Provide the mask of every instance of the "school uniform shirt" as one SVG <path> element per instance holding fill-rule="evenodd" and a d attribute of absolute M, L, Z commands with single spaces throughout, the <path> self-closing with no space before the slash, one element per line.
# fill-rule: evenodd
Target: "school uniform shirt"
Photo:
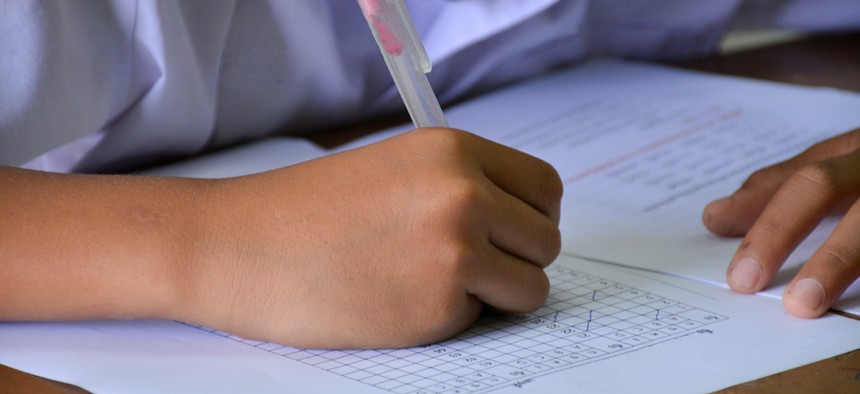
<path fill-rule="evenodd" d="M 127 171 L 276 133 L 301 134 L 403 110 L 403 105 L 355 0 L 168 1 L 140 0 L 63 1 L 59 0 L 0 0 L 0 164 L 56 171 L 97 172 Z M 702 56 L 714 51 L 723 33 L 733 25 L 823 30 L 859 26 L 860 2 L 853 0 L 414 0 L 407 3 L 435 69 L 428 76 L 443 105 L 507 83 L 571 63 L 590 55 L 608 55 L 650 60 L 673 60 Z"/>

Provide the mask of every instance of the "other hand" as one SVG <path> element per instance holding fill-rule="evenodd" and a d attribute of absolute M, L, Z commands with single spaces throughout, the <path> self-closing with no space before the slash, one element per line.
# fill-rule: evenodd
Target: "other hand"
<path fill-rule="evenodd" d="M 703 222 L 710 231 L 721 236 L 745 236 L 727 271 L 727 282 L 733 290 L 743 293 L 753 293 L 765 288 L 797 245 L 828 215 L 844 215 L 835 230 L 819 248 L 786 288 L 782 300 L 788 312 L 796 316 L 810 318 L 824 314 L 860 275 L 860 206 L 857 202 L 860 191 L 860 128 L 816 144 L 792 159 L 760 170 L 752 174 L 739 190 L 730 196 L 710 203 L 704 210 Z"/>

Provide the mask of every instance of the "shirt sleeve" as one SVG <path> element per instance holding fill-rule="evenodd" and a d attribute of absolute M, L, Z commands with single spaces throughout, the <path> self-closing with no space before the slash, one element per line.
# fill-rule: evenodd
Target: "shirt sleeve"
<path fill-rule="evenodd" d="M 56 1 L 7 0 L 0 2 L 0 53 L 5 53 L 0 58 L 0 128 L 0 165 L 19 165 L 46 151 L 97 132 L 132 103 L 147 87 L 147 81 L 139 80 L 134 84 L 133 47 L 128 27 L 133 25 L 135 7 L 133 2 L 115 3 L 104 1 L 70 2 Z"/>

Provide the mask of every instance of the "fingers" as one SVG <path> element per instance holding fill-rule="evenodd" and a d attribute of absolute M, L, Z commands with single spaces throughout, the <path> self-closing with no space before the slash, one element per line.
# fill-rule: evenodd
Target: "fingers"
<path fill-rule="evenodd" d="M 472 148 L 486 176 L 501 189 L 528 204 L 548 217 L 557 225 L 560 217 L 560 203 L 563 192 L 563 184 L 556 170 L 546 162 L 514 149 L 473 135 L 476 140 Z M 478 143 L 481 140 L 487 143 Z"/>
<path fill-rule="evenodd" d="M 497 211 L 491 213 L 490 239 L 493 244 L 507 252 L 545 268 L 558 256 L 561 246 L 561 239 L 558 225 L 560 218 L 560 205 L 563 189 L 562 181 L 554 168 L 545 162 L 519 151 L 484 139 L 475 153 L 487 178 L 499 192 L 495 193 Z"/>
<path fill-rule="evenodd" d="M 817 317 L 823 314 L 835 303 L 844 292 L 860 275 L 860 254 L 857 249 L 856 242 L 856 233 L 860 228 L 860 223 L 855 221 L 848 226 L 841 222 L 839 227 L 843 229 L 834 234 L 810 260 L 801 271 L 789 285 L 784 293 L 783 300 L 786 310 L 793 315 L 800 317 L 809 318 Z"/>
<path fill-rule="evenodd" d="M 499 249 L 532 263 L 542 268 L 546 267 L 557 258 L 561 248 L 561 237 L 557 223 L 531 206 L 499 189 L 494 185 L 487 186 L 496 190 L 493 212 L 489 215 L 489 232 L 490 242 Z"/>
<path fill-rule="evenodd" d="M 467 286 L 467 292 L 477 297 L 483 302 L 500 311 L 515 312 L 532 311 L 545 304 L 549 289 L 549 282 L 542 268 L 548 266 L 558 255 L 561 245 L 558 225 L 560 214 L 560 203 L 563 187 L 557 172 L 547 163 L 519 151 L 464 132 L 455 134 L 461 139 L 457 147 L 464 150 L 462 156 L 476 158 L 482 172 L 483 188 L 490 198 L 476 205 L 478 215 L 484 220 L 489 238 L 483 241 L 483 247 L 477 247 L 480 256 L 473 264 Z"/>
<path fill-rule="evenodd" d="M 478 217 L 485 227 L 493 245 L 526 261 L 545 267 L 555 260 L 561 248 L 560 234 L 558 230 L 561 197 L 563 188 L 560 178 L 554 168 L 545 162 L 521 152 L 463 131 L 450 129 L 421 129 L 414 135 L 423 140 L 421 146 L 425 148 L 430 144 L 436 144 L 442 150 L 453 152 L 458 159 L 468 159 L 467 185 L 481 185 L 470 191 L 473 186 L 462 186 L 462 196 L 456 198 L 456 206 L 464 205 L 470 208 L 457 215 L 456 222 L 463 221 L 465 217 Z"/>
<path fill-rule="evenodd" d="M 485 249 L 475 267 L 475 272 L 466 291 L 476 296 L 483 302 L 502 312 L 526 312 L 535 310 L 545 303 L 549 289 L 549 283 L 543 269 L 557 258 L 561 246 L 560 233 L 555 223 L 531 206 L 500 190 L 495 195 L 495 201 L 492 209 L 497 211 L 489 215 L 489 239 L 485 244 Z"/>
<path fill-rule="evenodd" d="M 722 236 L 739 236 L 747 233 L 773 196 L 788 177 L 796 171 L 797 162 L 790 161 L 759 170 L 752 174 L 737 192 L 729 196 L 712 202 L 704 208 L 702 220 L 705 226 L 713 233 Z"/>
<path fill-rule="evenodd" d="M 751 175 L 741 188 L 730 196 L 712 202 L 704 209 L 702 219 L 705 226 L 713 233 L 723 236 L 740 236 L 745 234 L 762 213 L 765 207 L 777 191 L 792 175 L 805 166 L 831 158 L 849 154 L 860 147 L 860 128 L 820 142 L 790 160 L 757 171 Z"/>
<path fill-rule="evenodd" d="M 430 200 L 435 199 L 433 219 L 454 236 L 455 241 L 444 244 L 447 253 L 454 254 L 441 259 L 454 265 L 454 272 L 440 273 L 439 277 L 457 277 L 465 273 L 466 292 L 495 308 L 506 311 L 531 311 L 543 305 L 548 293 L 548 281 L 542 269 L 556 258 L 560 250 L 560 234 L 558 230 L 562 184 L 557 172 L 548 164 L 529 155 L 463 131 L 440 128 L 418 129 L 401 137 L 398 150 L 406 149 L 415 157 L 421 157 L 447 176 L 432 179 L 436 188 L 429 190 Z"/>
<path fill-rule="evenodd" d="M 827 311 L 839 298 L 842 294 L 860 275 L 860 245 L 856 234 L 860 234 L 860 204 L 855 204 L 848 212 L 831 235 L 795 277 L 786 289 L 783 296 L 783 302 L 787 311 L 793 315 L 806 318 L 818 317 Z"/>
<path fill-rule="evenodd" d="M 827 215 L 835 204 L 847 196 L 854 196 L 860 185 L 860 152 L 849 155 L 827 160 L 805 167 L 790 177 L 775 194 L 748 232 L 728 269 L 727 281 L 734 291 L 749 293 L 758 291 L 767 286 L 786 258 L 796 247 L 818 224 L 823 217 Z"/>
<path fill-rule="evenodd" d="M 543 306 L 546 301 L 549 290 L 549 281 L 543 270 L 539 267 L 507 253 L 488 244 L 482 254 L 482 258 L 477 262 L 467 285 L 467 292 L 477 297 L 483 302 L 503 312 L 530 312 Z"/>
<path fill-rule="evenodd" d="M 523 201 L 558 224 L 560 216 L 560 203 L 563 190 L 563 184 L 556 170 L 546 162 L 527 154 L 461 130 L 446 128 L 422 128 L 393 138 L 387 141 L 407 141 L 406 145 L 417 155 L 429 150 L 436 156 L 450 158 L 455 157 L 459 160 L 466 160 L 472 164 L 471 169 L 477 171 L 507 193 Z M 449 155 L 441 155 L 442 151 L 447 151 Z M 470 177 L 478 174 L 470 173 Z M 405 146 L 399 145 L 401 149 Z"/>

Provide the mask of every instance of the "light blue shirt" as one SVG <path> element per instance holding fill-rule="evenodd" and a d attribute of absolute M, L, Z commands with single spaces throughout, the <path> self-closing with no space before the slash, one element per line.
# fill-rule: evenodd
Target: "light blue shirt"
<path fill-rule="evenodd" d="M 404 109 L 356 3 L 346 0 L 281 1 L 176 1 L 126 0 L 74 2 L 66 1 L 0 0 L 0 86 L 0 165 L 22 165 L 56 171 L 98 171 L 131 170 L 169 158 L 177 158 L 275 133 L 300 134 L 347 124 Z M 607 55 L 656 60 L 670 60 L 702 56 L 714 51 L 723 33 L 733 25 L 827 29 L 860 26 L 860 1 L 851 0 L 417 0 L 407 2 L 435 68 L 429 77 L 443 105 L 509 82 L 575 62 L 588 55 Z"/>

